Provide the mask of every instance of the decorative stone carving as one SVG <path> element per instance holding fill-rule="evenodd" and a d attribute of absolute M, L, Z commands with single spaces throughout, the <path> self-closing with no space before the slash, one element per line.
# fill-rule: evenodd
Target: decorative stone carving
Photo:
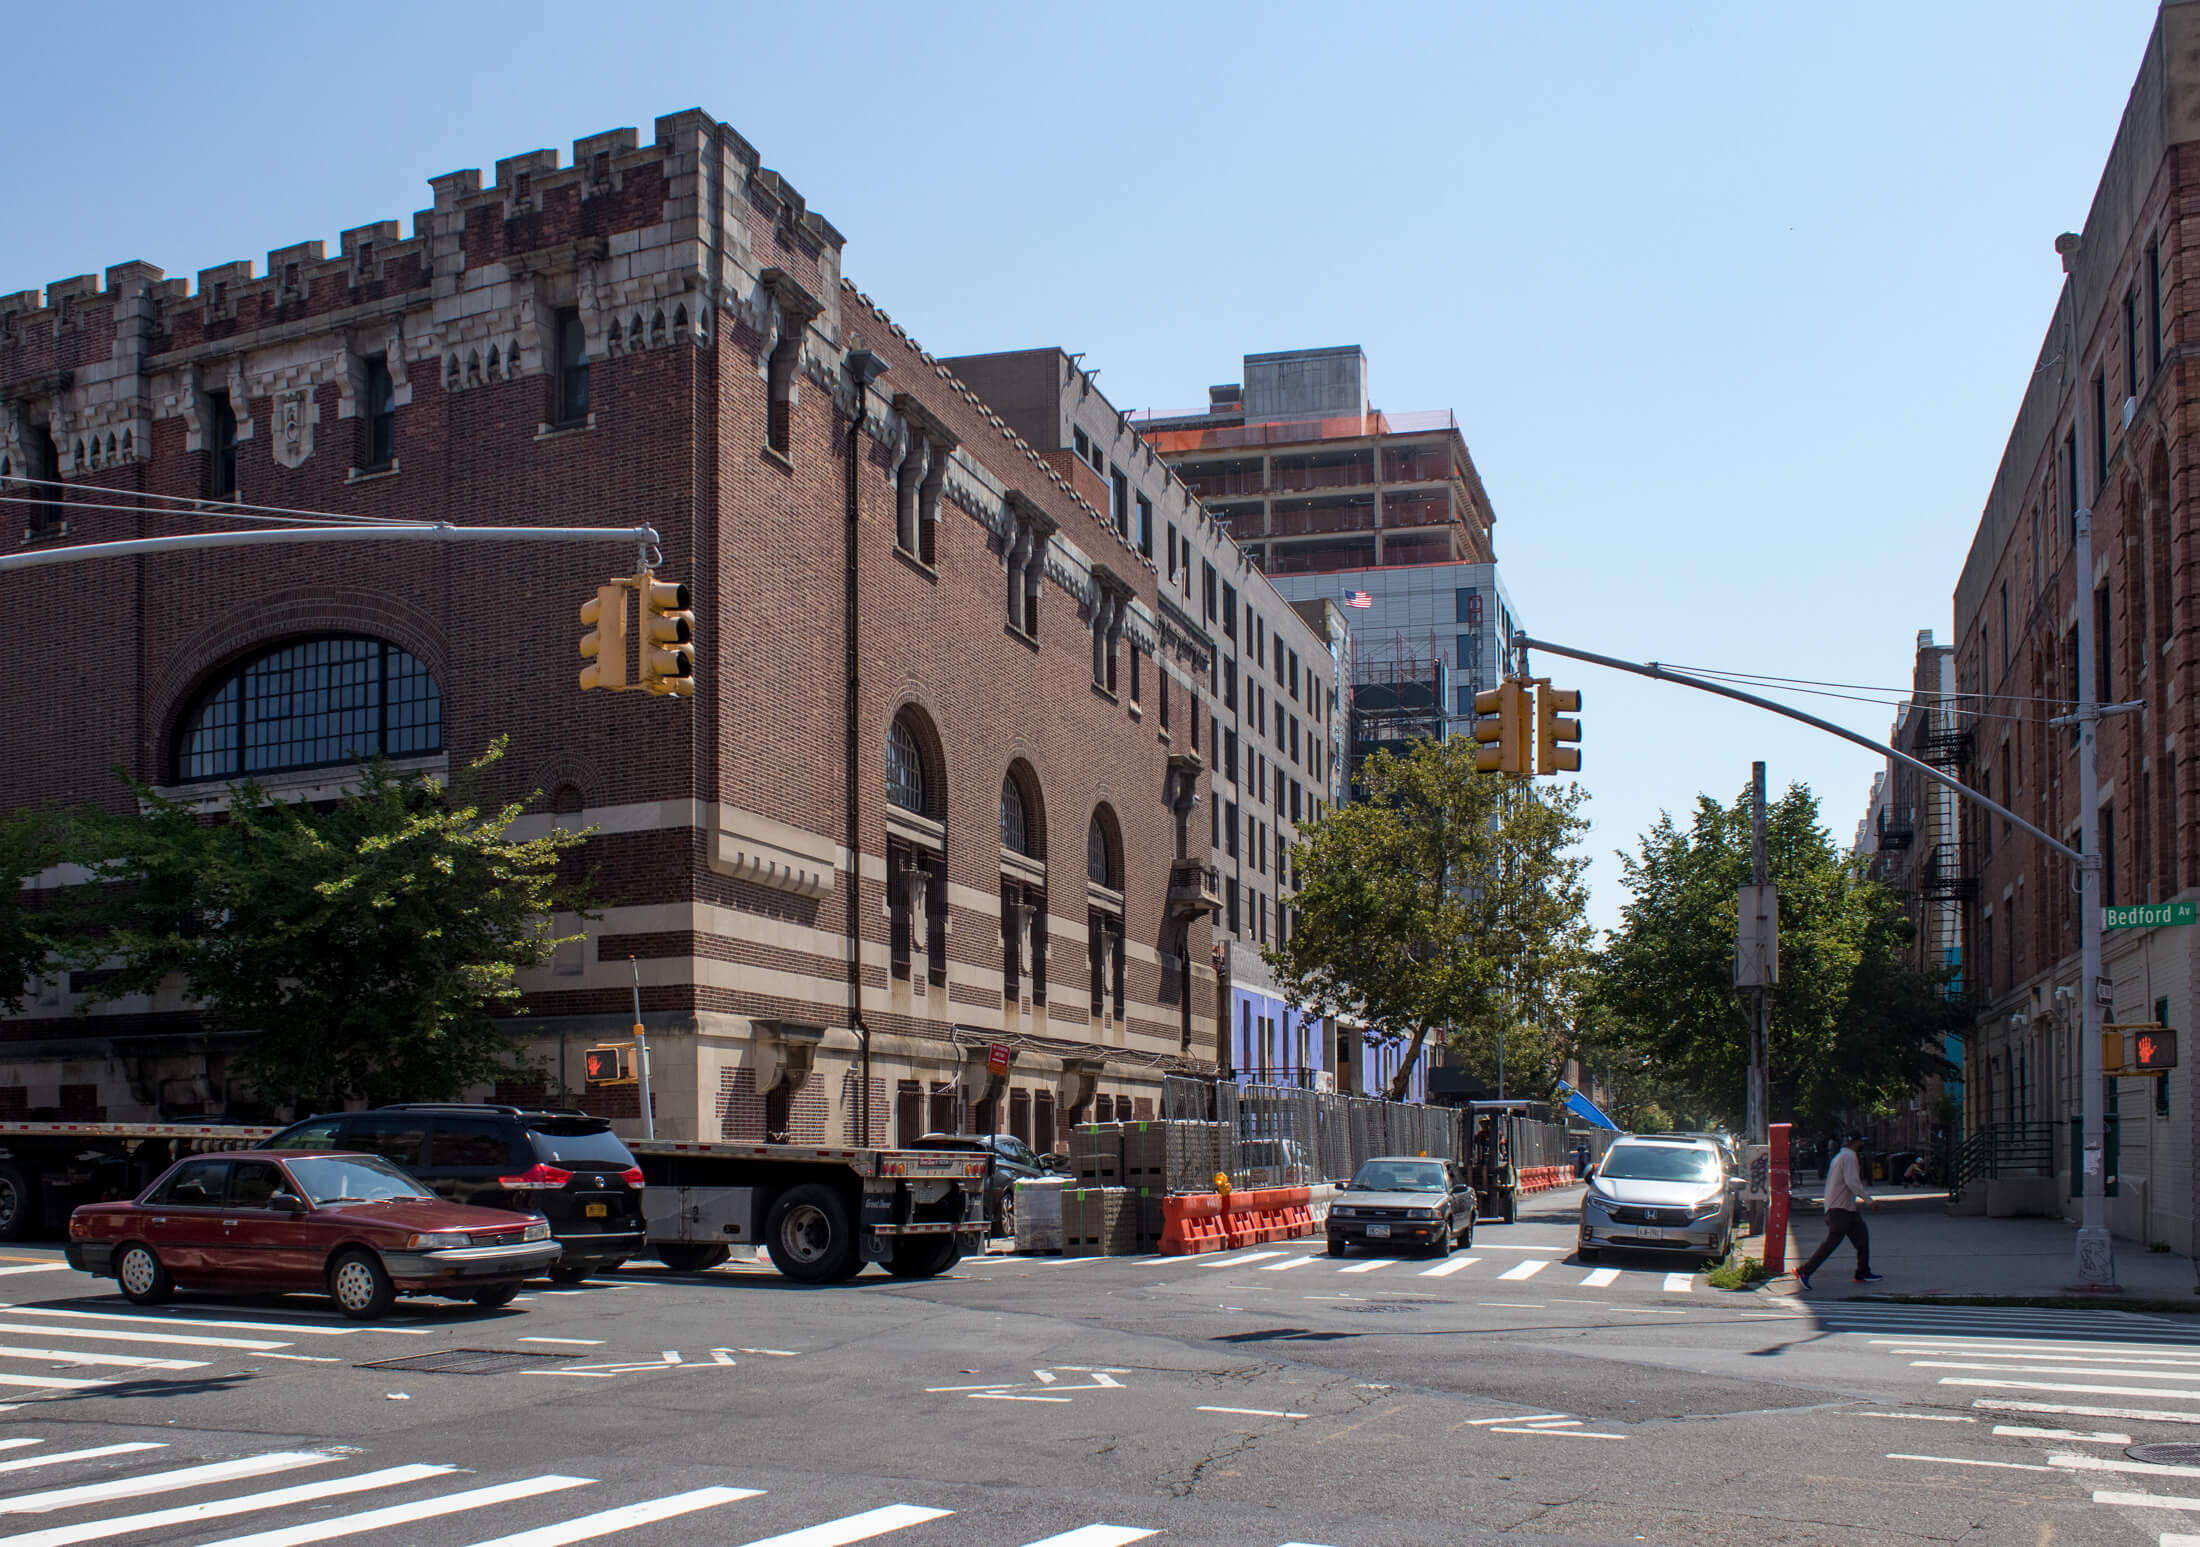
<path fill-rule="evenodd" d="M 274 428 L 272 451 L 277 463 L 291 469 L 298 469 L 310 458 L 314 449 L 313 425 L 318 416 L 309 391 L 301 388 L 282 391 L 274 395 L 272 409 Z"/>

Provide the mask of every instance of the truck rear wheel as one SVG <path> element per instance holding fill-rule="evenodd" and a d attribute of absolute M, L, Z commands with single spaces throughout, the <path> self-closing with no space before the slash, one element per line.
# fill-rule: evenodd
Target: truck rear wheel
<path fill-rule="evenodd" d="M 30 1234 L 36 1229 L 39 1211 L 34 1190 L 22 1171 L 13 1164 L 0 1164 L 0 1240 L 15 1240 Z"/>
<path fill-rule="evenodd" d="M 895 1244 L 884 1265 L 892 1276 L 914 1279 L 928 1278 L 947 1271 L 960 1259 L 959 1243 L 953 1235 L 902 1237 Z"/>
<path fill-rule="evenodd" d="M 731 1257 L 730 1247 L 706 1243 L 666 1243 L 657 1243 L 652 1249 L 660 1261 L 667 1267 L 678 1272 L 704 1272 L 725 1262 Z"/>
<path fill-rule="evenodd" d="M 786 1189 L 772 1205 L 764 1233 L 772 1262 L 782 1275 L 803 1283 L 834 1283 L 856 1276 L 863 1264 L 848 1202 L 837 1189 L 823 1183 L 807 1183 Z"/>

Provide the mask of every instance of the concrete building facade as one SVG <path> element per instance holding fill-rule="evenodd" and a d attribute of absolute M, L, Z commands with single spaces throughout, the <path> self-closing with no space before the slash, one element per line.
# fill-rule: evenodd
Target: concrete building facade
<path fill-rule="evenodd" d="M 14 805 L 129 799 L 112 768 L 213 812 L 245 772 L 286 799 L 338 792 L 369 753 L 438 777 L 508 734 L 498 793 L 543 792 L 526 824 L 588 826 L 605 907 L 581 944 L 530 976 L 520 1035 L 537 1067 L 499 1092 L 513 1099 L 580 1099 L 635 1119 L 630 1092 L 583 1092 L 582 1052 L 629 1023 L 630 973 L 639 970 L 661 1135 L 878 1142 L 977 1124 L 1051 1144 L 1077 1118 L 1151 1115 L 1164 1072 L 1213 1069 L 1218 1038 L 1200 717 L 1212 697 L 1178 594 L 1093 481 L 1036 446 L 842 276 L 843 237 L 732 128 L 694 110 L 577 144 L 431 180 L 432 208 L 345 232 L 335 254 L 313 241 L 174 281 L 141 262 L 0 297 L 0 481 L 9 550 L 220 527 L 257 506 L 495 525 L 656 525 L 665 568 L 694 592 L 698 690 L 690 703 L 577 691 L 578 604 L 633 563 L 633 549 L 396 545 L 199 552 L 0 576 L 0 609 L 54 649 L 46 670 L 0 681 Z M 245 1110 L 228 1068 L 238 1039 L 210 1035 L 178 995 L 95 1006 L 57 979 L 0 1028 L 0 1112 L 143 1118 Z"/>

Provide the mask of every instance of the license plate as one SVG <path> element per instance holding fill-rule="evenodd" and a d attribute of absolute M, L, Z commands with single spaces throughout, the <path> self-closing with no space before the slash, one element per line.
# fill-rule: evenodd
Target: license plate
<path fill-rule="evenodd" d="M 608 1204 L 592 1203 L 584 1206 L 585 1216 L 589 1218 L 604 1218 L 608 1216 Z"/>
<path fill-rule="evenodd" d="M 1371 1224 L 1366 1227 L 1365 1235 L 1369 1238 L 1388 1238 L 1391 1234 L 1391 1226 L 1387 1224 Z"/>
<path fill-rule="evenodd" d="M 1638 1232 L 1644 1239 L 1661 1240 L 1667 1238 L 1670 1233 L 1666 1228 L 1651 1226 L 1640 1227 Z"/>

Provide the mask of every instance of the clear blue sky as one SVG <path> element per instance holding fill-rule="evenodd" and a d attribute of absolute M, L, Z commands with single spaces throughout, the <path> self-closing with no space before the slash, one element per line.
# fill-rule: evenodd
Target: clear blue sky
<path fill-rule="evenodd" d="M 1916 631 L 1948 636 L 1953 586 L 2061 280 L 2051 238 L 2082 221 L 2152 22 L 2151 4 L 1595 5 L 758 6 L 661 2 L 647 6 L 282 6 L 204 26 L 173 7 L 19 8 L 10 16 L 10 190 L 0 228 L 0 294 L 141 257 L 178 275 L 387 217 L 410 221 L 431 175 L 550 145 L 698 104 L 736 127 L 848 238 L 846 273 L 939 355 L 1051 344 L 1082 352 L 1118 406 L 1193 406 L 1250 351 L 1360 343 L 1381 408 L 1455 408 L 1495 505 L 1506 583 L 1529 629 L 1621 656 L 1879 685 L 1907 685 Z M 1735 706 L 1601 671 L 1556 669 L 1586 690 L 1585 777 L 1594 795 L 1597 919 L 1617 918 L 1615 848 L 1704 789 L 1730 797 L 1762 756 L 1775 783 L 1809 782 L 1844 842 L 1862 810 L 1874 764 L 1868 754 Z M 1889 708 L 1832 702 L 1836 719 L 1883 735 Z"/>

